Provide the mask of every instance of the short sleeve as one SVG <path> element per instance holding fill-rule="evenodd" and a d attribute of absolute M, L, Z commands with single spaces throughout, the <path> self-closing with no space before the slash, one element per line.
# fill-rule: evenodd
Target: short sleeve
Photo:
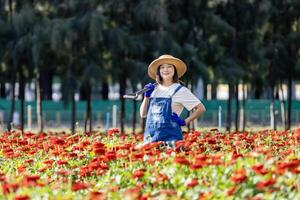
<path fill-rule="evenodd" d="M 174 95 L 172 99 L 173 102 L 174 100 L 174 103 L 179 103 L 183 105 L 188 111 L 192 110 L 193 108 L 199 104 L 201 104 L 201 102 L 188 88 L 184 87 L 183 87 L 177 91 Z"/>

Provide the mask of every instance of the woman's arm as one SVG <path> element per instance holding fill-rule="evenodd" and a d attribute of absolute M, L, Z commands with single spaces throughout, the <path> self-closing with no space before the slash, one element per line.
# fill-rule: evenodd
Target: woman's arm
<path fill-rule="evenodd" d="M 142 118 L 146 118 L 147 114 L 147 112 L 149 101 L 149 97 L 144 97 L 143 101 L 140 107 L 140 115 Z"/>
<path fill-rule="evenodd" d="M 198 104 L 198 105 L 194 107 L 194 110 L 189 117 L 188 116 L 185 120 L 186 125 L 187 125 L 197 118 L 201 116 L 206 110 L 202 103 Z"/>

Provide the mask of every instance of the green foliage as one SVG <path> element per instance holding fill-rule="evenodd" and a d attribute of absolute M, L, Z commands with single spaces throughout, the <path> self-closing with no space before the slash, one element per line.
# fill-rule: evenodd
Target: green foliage
<path fill-rule="evenodd" d="M 54 75 L 64 78 L 65 74 L 70 73 L 79 86 L 89 82 L 92 87 L 100 81 L 109 77 L 114 81 L 119 81 L 123 75 L 132 82 L 146 82 L 140 79 L 141 75 L 145 75 L 148 63 L 162 54 L 171 54 L 184 60 L 188 66 L 187 74 L 182 78 L 196 84 L 200 76 L 206 83 L 222 81 L 231 82 L 241 82 L 255 84 L 256 80 L 262 80 L 266 86 L 286 81 L 291 77 L 295 79 L 299 79 L 299 46 L 300 42 L 299 25 L 299 13 L 300 3 L 296 1 L 271 1 L 267 0 L 227 1 L 183 1 L 173 0 L 169 1 L 155 0 L 119 0 L 105 1 L 101 0 L 83 1 L 78 0 L 66 1 L 22 1 L 12 0 L 2 4 L 0 8 L 0 51 L 1 73 L 11 73 L 8 69 L 15 70 L 23 67 L 28 82 L 44 69 L 51 69 Z M 11 1 L 12 10 L 8 9 Z"/>

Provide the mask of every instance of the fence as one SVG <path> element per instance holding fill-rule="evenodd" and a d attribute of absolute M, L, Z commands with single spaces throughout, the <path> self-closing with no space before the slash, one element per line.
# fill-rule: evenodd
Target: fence
<path fill-rule="evenodd" d="M 92 117 L 94 126 L 107 127 L 113 126 L 115 122 L 117 127 L 119 125 L 120 108 L 121 102 L 119 101 L 114 101 L 96 100 L 92 102 Z M 62 102 L 44 101 L 42 102 L 44 123 L 49 127 L 65 126 L 69 126 L 71 115 L 71 108 L 69 104 L 65 106 Z M 245 111 L 246 121 L 248 126 L 270 126 L 270 100 L 247 100 L 245 106 Z M 198 125 L 209 126 L 225 126 L 227 115 L 227 101 L 221 100 L 209 100 L 211 101 L 202 100 L 207 110 L 203 116 L 198 119 Z M 0 122 L 4 123 L 8 123 L 11 102 L 6 100 L 0 100 Z M 82 101 L 78 101 L 76 104 L 76 120 L 80 126 L 83 126 L 85 117 L 86 102 Z M 28 119 L 28 112 L 31 112 L 31 119 L 34 127 L 36 120 L 36 107 L 35 102 L 25 102 L 25 122 L 29 123 L 30 119 Z M 125 108 L 125 123 L 128 127 L 132 125 L 133 115 L 133 102 L 126 99 Z M 298 125 L 300 121 L 300 101 L 292 101 L 292 113 L 291 117 L 292 121 L 292 125 Z M 279 100 L 275 102 L 276 119 L 278 126 L 282 125 L 282 114 Z M 14 121 L 16 124 L 19 122 L 20 102 L 16 101 L 16 112 L 14 117 Z M 139 116 L 139 107 L 141 102 L 137 102 L 137 124 L 141 124 L 141 119 Z M 234 123 L 235 117 L 235 103 L 232 101 L 232 123 Z M 115 112 L 115 119 L 113 119 L 113 108 L 114 104 L 116 109 Z M 182 116 L 186 116 L 188 114 L 185 110 Z M 220 125 L 219 119 L 221 115 L 222 120 Z M 220 107 L 222 111 L 219 112 Z"/>

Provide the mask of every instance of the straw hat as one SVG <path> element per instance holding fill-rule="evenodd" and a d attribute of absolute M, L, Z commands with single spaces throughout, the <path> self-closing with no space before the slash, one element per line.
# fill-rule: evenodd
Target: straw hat
<path fill-rule="evenodd" d="M 187 68 L 185 63 L 181 60 L 177 58 L 170 55 L 163 55 L 161 56 L 153 61 L 152 61 L 148 67 L 148 74 L 150 77 L 151 78 L 155 80 L 156 78 L 157 70 L 160 65 L 165 64 L 171 64 L 175 66 L 177 71 L 177 73 L 179 78 L 185 74 Z"/>

